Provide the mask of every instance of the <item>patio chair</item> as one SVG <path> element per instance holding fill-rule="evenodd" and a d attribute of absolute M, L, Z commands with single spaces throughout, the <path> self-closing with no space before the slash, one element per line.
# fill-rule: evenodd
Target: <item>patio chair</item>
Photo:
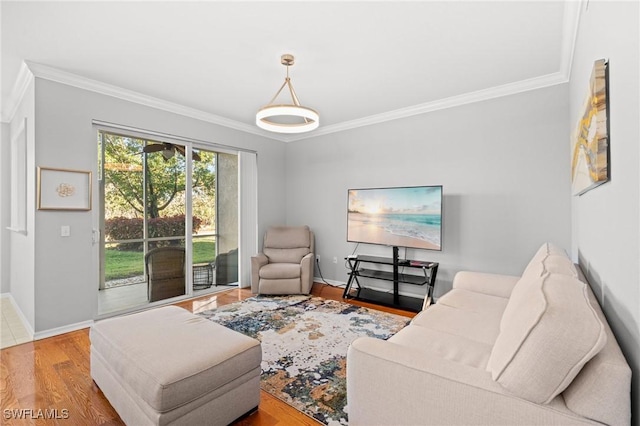
<path fill-rule="evenodd" d="M 161 247 L 149 251 L 145 256 L 145 263 L 147 275 L 149 301 L 152 302 L 183 295 L 185 294 L 185 249 L 182 247 Z"/>

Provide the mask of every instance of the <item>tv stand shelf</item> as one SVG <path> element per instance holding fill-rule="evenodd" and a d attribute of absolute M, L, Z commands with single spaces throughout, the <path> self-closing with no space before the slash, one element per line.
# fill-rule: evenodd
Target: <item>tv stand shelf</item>
<path fill-rule="evenodd" d="M 393 281 L 393 273 L 386 271 L 371 270 L 365 269 L 358 269 L 358 276 L 367 278 L 380 279 L 380 280 Z M 399 274 L 399 282 L 409 284 L 422 286 L 428 283 L 428 277 L 423 277 L 415 275 L 405 274 Z"/>
<path fill-rule="evenodd" d="M 418 312 L 423 308 L 423 300 L 416 298 L 399 295 L 399 284 L 406 284 L 422 286 L 427 285 L 427 292 L 425 296 L 426 304 L 430 303 L 432 296 L 439 263 L 435 262 L 407 260 L 399 260 L 397 256 L 397 247 L 394 247 L 394 258 L 362 255 L 346 258 L 350 270 L 348 281 L 342 298 L 360 300 L 392 307 Z M 379 291 L 364 287 L 360 283 L 359 278 L 367 278 L 393 282 L 393 290 L 389 292 Z M 362 264 L 392 266 L 393 271 L 368 269 Z M 400 268 L 422 269 L 423 275 L 400 273 Z"/>

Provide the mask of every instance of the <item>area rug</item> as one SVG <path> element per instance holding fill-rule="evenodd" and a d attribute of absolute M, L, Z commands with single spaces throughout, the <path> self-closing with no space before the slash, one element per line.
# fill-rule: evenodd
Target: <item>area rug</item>
<path fill-rule="evenodd" d="M 369 336 L 386 340 L 408 324 L 409 318 L 377 311 L 323 298 L 306 296 L 267 297 L 257 296 L 213 310 L 200 313 L 204 317 L 261 341 L 263 354 L 261 388 L 309 416 L 327 425 L 348 424 L 346 389 L 346 356 L 349 343 L 361 336 Z"/>

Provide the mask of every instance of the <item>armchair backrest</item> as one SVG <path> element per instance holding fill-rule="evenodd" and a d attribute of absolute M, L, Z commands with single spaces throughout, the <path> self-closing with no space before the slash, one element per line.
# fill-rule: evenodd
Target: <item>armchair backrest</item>
<path fill-rule="evenodd" d="M 313 233 L 308 226 L 275 226 L 270 228 L 265 232 L 263 247 L 263 252 L 269 259 L 269 263 L 300 263 L 303 257 L 308 254 L 314 252 L 314 237 Z"/>
<path fill-rule="evenodd" d="M 148 276 L 151 281 L 185 277 L 185 249 L 181 247 L 170 247 L 155 248 L 148 252 L 145 257 L 145 262 Z"/>

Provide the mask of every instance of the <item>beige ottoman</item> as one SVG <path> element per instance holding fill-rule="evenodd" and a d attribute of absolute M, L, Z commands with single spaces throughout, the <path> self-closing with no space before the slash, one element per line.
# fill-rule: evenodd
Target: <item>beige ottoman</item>
<path fill-rule="evenodd" d="M 129 425 L 225 425 L 257 409 L 260 399 L 261 347 L 258 341 L 174 306 L 169 306 L 121 317 L 113 318 L 97 322 L 90 331 L 91 349 L 91 376 L 125 423 Z"/>

